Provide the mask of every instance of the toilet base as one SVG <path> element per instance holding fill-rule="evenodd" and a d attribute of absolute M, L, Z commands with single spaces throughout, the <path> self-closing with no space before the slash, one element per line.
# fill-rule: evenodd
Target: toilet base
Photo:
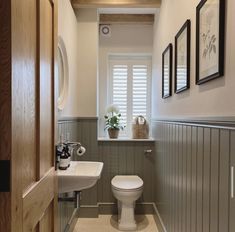
<path fill-rule="evenodd" d="M 136 231 L 137 227 L 136 223 L 135 225 L 129 224 L 131 225 L 127 224 L 124 224 L 126 225 L 119 224 L 118 229 L 121 231 Z"/>
<path fill-rule="evenodd" d="M 135 225 L 119 225 L 118 228 L 120 231 L 136 231 L 137 230 L 137 226 Z"/>
<path fill-rule="evenodd" d="M 137 229 L 137 227 L 136 222 L 134 216 L 134 210 L 135 204 L 133 203 L 121 203 L 119 200 L 118 202 L 118 219 L 119 217 L 118 225 L 118 229 L 124 231 L 132 231 Z"/>

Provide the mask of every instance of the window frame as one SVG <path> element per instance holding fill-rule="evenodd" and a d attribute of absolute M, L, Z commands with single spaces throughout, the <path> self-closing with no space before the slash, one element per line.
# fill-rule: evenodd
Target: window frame
<path fill-rule="evenodd" d="M 107 98 L 108 105 L 113 104 L 113 68 L 114 65 L 127 65 L 127 105 L 127 125 L 124 131 L 120 131 L 120 137 L 131 137 L 132 133 L 132 128 L 131 126 L 133 122 L 133 66 L 136 65 L 146 65 L 147 69 L 147 107 L 146 118 L 149 123 L 150 123 L 151 115 L 151 94 L 152 90 L 151 86 L 152 76 L 152 55 L 150 54 L 126 54 L 122 55 L 118 54 L 113 54 L 108 56 L 108 75 L 107 82 L 108 80 L 107 87 L 108 87 L 107 91 L 107 95 L 108 99 Z"/>

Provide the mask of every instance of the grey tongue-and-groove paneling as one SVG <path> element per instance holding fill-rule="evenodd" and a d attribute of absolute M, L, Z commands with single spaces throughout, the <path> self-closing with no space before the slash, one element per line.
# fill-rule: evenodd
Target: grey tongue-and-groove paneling
<path fill-rule="evenodd" d="M 230 217 L 229 232 L 235 231 L 235 198 L 231 199 L 231 196 L 230 199 Z M 230 153 L 231 151 L 231 156 L 230 156 L 231 158 L 230 163 L 231 161 L 231 167 L 235 168 L 235 131 L 233 131 L 232 133 L 231 131 L 231 135 L 230 142 L 231 146 Z M 230 190 L 231 192 L 231 189 Z"/>
<path fill-rule="evenodd" d="M 155 184 L 155 203 L 166 228 L 168 232 L 235 232 L 235 200 L 230 197 L 231 186 L 230 175 L 230 166 L 235 165 L 235 132 L 233 127 L 226 128 L 222 126 L 213 127 L 212 124 L 204 125 L 186 123 L 152 121 L 153 129 L 153 135 L 156 139 Z"/>
<path fill-rule="evenodd" d="M 98 203 L 111 203 L 115 202 L 111 189 L 111 179 L 116 175 L 138 175 L 144 180 L 144 192 L 142 198 L 138 201 L 143 202 L 154 202 L 154 141 L 146 142 L 118 141 L 119 142 L 102 141 L 97 141 L 97 119 L 82 118 L 84 119 L 63 120 L 58 123 L 58 135 L 62 134 L 66 137 L 68 132 L 71 141 L 80 141 L 85 148 L 86 146 L 86 151 L 85 156 L 79 157 L 74 153 L 73 160 L 98 161 L 104 162 L 104 167 L 101 179 L 99 180 L 97 185 L 90 189 L 83 191 L 82 198 L 82 205 L 95 205 Z M 145 155 L 143 151 L 147 149 L 152 149 L 153 151 L 151 155 Z"/>
<path fill-rule="evenodd" d="M 154 163 L 153 158 L 155 158 L 150 155 L 146 156 L 143 151 L 150 148 L 153 149 L 153 143 L 145 142 L 99 142 L 99 154 L 102 162 L 104 162 L 104 168 L 102 177 L 98 186 L 98 196 L 99 202 L 114 202 L 113 195 L 111 191 L 111 179 L 116 175 L 139 175 L 143 179 L 144 183 L 144 192 L 142 197 L 139 201 L 146 202 L 154 202 L 154 171 L 153 167 Z"/>
<path fill-rule="evenodd" d="M 143 196 L 140 200 L 142 202 L 155 202 L 160 215 L 168 232 L 235 232 L 235 199 L 230 197 L 231 188 L 230 171 L 230 166 L 235 166 L 235 132 L 233 128 L 227 128 L 221 125 L 210 123 L 202 125 L 196 123 L 184 122 L 168 122 L 152 121 L 152 132 L 153 136 L 156 140 L 155 147 L 152 142 L 113 142 L 97 141 L 97 119 L 78 119 L 73 120 L 62 121 L 58 123 L 59 134 L 65 134 L 70 133 L 70 140 L 81 142 L 87 149 L 86 154 L 82 157 L 73 156 L 75 160 L 87 160 L 100 161 L 104 162 L 104 168 L 102 176 L 97 185 L 91 189 L 84 191 L 82 199 L 82 204 L 87 205 L 95 205 L 99 202 L 106 203 L 111 203 L 115 201 L 111 191 L 111 186 L 110 181 L 113 176 L 119 174 L 139 174 L 144 180 L 145 188 Z M 154 151 L 152 155 L 146 156 L 143 151 L 150 148 Z"/>

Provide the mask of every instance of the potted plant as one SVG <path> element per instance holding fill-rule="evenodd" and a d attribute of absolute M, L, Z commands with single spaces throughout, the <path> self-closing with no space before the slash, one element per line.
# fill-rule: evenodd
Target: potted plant
<path fill-rule="evenodd" d="M 120 120 L 121 122 L 121 114 L 118 107 L 114 105 L 110 105 L 107 109 L 106 111 L 107 111 L 106 115 L 104 116 L 105 120 L 105 131 L 107 128 L 110 139 L 111 138 L 118 138 L 119 133 L 120 129 L 123 130 L 124 128 L 124 126 L 122 126 Z"/>

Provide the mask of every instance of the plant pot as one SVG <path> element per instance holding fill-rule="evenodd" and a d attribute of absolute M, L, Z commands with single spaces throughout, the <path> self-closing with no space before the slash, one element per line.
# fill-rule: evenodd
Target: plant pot
<path fill-rule="evenodd" d="M 108 128 L 110 129 L 108 129 L 109 137 L 109 138 L 114 139 L 118 138 L 119 133 L 119 129 Z"/>

